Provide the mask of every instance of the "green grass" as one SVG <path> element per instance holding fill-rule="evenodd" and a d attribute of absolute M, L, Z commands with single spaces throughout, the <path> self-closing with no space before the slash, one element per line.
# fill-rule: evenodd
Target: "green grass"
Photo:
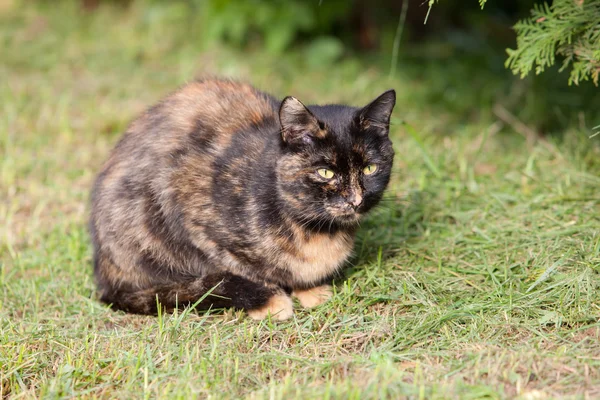
<path fill-rule="evenodd" d="M 491 103 L 462 103 L 424 102 L 444 79 L 438 72 L 453 66 L 426 64 L 420 79 L 414 79 L 400 61 L 397 75 L 366 61 L 348 59 L 335 66 L 306 66 L 300 52 L 278 58 L 253 50 L 245 53 L 201 44 L 196 31 L 186 34 L 186 25 L 169 23 L 178 15 L 173 7 L 104 7 L 87 15 L 68 4 L 20 7 L 0 0 L 0 386 L 1 397 L 191 398 L 404 398 L 592 398 L 600 396 L 600 137 L 592 138 L 582 113 L 579 125 L 529 144 L 513 127 L 495 120 Z M 331 302 L 313 311 L 297 310 L 294 318 L 283 323 L 251 321 L 241 311 L 210 314 L 184 313 L 154 317 L 133 316 L 111 311 L 95 300 L 89 239 L 86 229 L 89 189 L 94 176 L 130 119 L 164 95 L 195 75 L 226 75 L 243 79 L 280 96 L 292 94 L 307 102 L 336 102 L 363 103 L 389 87 L 397 88 L 398 98 L 392 134 L 397 152 L 395 171 L 386 201 L 363 225 L 357 241 L 356 255 Z"/>

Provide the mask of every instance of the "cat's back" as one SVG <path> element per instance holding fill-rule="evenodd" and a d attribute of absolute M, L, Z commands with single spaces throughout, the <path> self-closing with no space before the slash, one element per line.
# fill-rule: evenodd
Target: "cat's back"
<path fill-rule="evenodd" d="M 191 82 L 183 86 L 146 111 L 133 121 L 106 161 L 96 182 L 96 192 L 108 190 L 117 194 L 133 189 L 139 193 L 139 183 L 150 180 L 159 183 L 165 183 L 160 177 L 188 167 L 198 170 L 208 170 L 215 159 L 227 151 L 236 135 L 249 131 L 257 131 L 251 127 L 276 124 L 278 101 L 270 96 L 245 83 L 222 79 L 205 79 Z M 254 139 L 262 141 L 263 137 Z"/>
<path fill-rule="evenodd" d="M 274 108 L 277 103 L 272 97 L 247 84 L 228 80 L 203 80 L 193 82 L 185 86 L 167 98 L 162 104 L 162 110 L 181 131 L 193 131 L 200 123 L 204 128 L 209 128 L 223 134 L 231 133 L 254 124 L 259 124 L 266 119 L 274 118 L 276 110 Z"/>
<path fill-rule="evenodd" d="M 263 143 L 268 135 L 256 134 L 256 132 L 271 132 L 255 127 L 276 124 L 278 102 L 272 97 L 247 84 L 230 80 L 208 79 L 191 82 L 168 96 L 145 112 L 131 124 L 106 161 L 95 183 L 92 195 L 92 231 L 95 232 L 96 221 L 102 220 L 140 232 L 140 226 L 150 210 L 174 208 L 181 193 L 195 193 L 198 201 L 209 203 L 214 163 L 232 148 L 235 137 L 251 132 L 255 143 Z M 248 153 L 251 149 L 261 146 L 246 146 L 244 152 Z"/>
<path fill-rule="evenodd" d="M 132 123 L 123 140 L 131 142 L 138 146 L 146 142 L 166 154 L 189 138 L 208 144 L 227 143 L 232 135 L 247 128 L 276 120 L 278 101 L 272 97 L 245 83 L 220 79 L 209 79 L 190 82 L 148 110 Z"/>

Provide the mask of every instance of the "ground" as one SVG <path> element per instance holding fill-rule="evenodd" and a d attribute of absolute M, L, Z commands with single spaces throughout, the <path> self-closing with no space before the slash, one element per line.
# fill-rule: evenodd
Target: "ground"
<path fill-rule="evenodd" d="M 86 14 L 68 3 L 16 7 L 6 0 L 0 2 L 0 148 L 0 390 L 3 397 L 190 398 L 393 398 L 599 398 L 600 394 L 600 146 L 582 112 L 578 123 L 555 134 L 533 138 L 529 126 L 500 105 L 464 103 L 452 88 L 434 89 L 453 68 L 424 66 L 421 75 L 407 72 L 401 61 L 392 78 L 387 67 L 351 57 L 335 66 L 305 65 L 300 54 L 276 56 L 198 44 L 169 21 L 180 14 L 136 7 L 107 6 Z M 252 320 L 243 312 L 228 311 L 208 314 L 185 312 L 157 317 L 135 316 L 113 311 L 97 301 L 92 274 L 90 242 L 86 227 L 90 184 L 130 119 L 174 88 L 197 75 L 224 75 L 246 80 L 278 96 L 293 95 L 307 103 L 345 102 L 359 106 L 392 86 L 399 93 L 391 132 L 397 153 L 393 178 L 383 205 L 362 224 L 354 256 L 329 303 L 309 310 L 297 309 L 295 317 L 285 322 Z M 476 76 L 464 84 L 470 91 L 486 90 Z"/>

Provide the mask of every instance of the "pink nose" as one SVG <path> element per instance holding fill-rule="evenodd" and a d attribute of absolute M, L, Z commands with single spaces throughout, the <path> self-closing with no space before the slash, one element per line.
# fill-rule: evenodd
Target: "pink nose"
<path fill-rule="evenodd" d="M 347 199 L 348 203 L 354 208 L 358 207 L 362 204 L 363 198 L 361 193 L 354 191 Z"/>

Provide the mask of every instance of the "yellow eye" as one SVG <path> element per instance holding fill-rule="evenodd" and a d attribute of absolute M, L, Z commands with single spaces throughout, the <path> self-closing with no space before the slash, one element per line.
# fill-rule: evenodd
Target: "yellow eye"
<path fill-rule="evenodd" d="M 376 164 L 369 164 L 363 169 L 363 173 L 366 175 L 370 175 L 376 172 L 378 168 Z"/>
<path fill-rule="evenodd" d="M 321 168 L 317 170 L 317 173 L 322 177 L 326 179 L 330 179 L 333 178 L 334 174 L 334 172 L 328 169 L 324 168 Z"/>

